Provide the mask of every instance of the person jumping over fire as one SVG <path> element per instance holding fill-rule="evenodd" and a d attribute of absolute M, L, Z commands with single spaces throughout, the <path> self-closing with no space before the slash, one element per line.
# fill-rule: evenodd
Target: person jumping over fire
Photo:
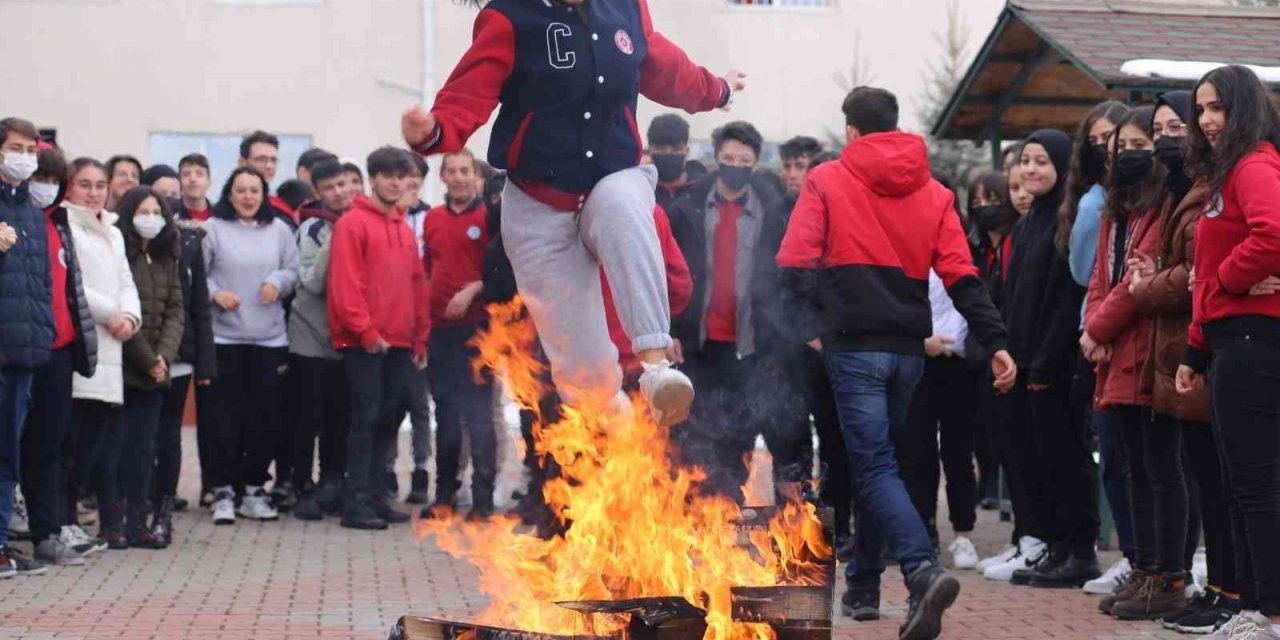
<path fill-rule="evenodd" d="M 488 161 L 510 175 L 503 197 L 502 237 L 522 296 L 535 322 L 560 395 L 573 406 L 591 395 L 618 396 L 623 378 L 607 325 L 600 281 L 600 265 L 610 282 L 621 321 L 645 367 L 639 386 L 658 422 L 668 426 L 685 420 L 695 391 L 688 377 L 673 368 L 665 353 L 673 346 L 665 268 L 653 217 L 657 170 L 640 164 L 643 146 L 635 116 L 638 95 L 693 113 L 728 107 L 735 92 L 745 89 L 745 75 L 735 70 L 721 78 L 692 62 L 684 52 L 654 29 L 646 0 L 461 0 L 481 9 L 474 24 L 473 41 L 428 110 L 416 104 L 402 115 L 403 138 L 415 152 L 424 155 L 458 152 L 501 102 L 502 107 L 493 126 Z"/>

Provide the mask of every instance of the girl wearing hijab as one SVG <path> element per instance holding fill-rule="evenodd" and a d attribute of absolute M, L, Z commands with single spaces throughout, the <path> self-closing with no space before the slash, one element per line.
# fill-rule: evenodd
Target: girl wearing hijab
<path fill-rule="evenodd" d="M 137 449 L 121 463 L 121 477 L 126 503 L 126 536 L 131 547 L 157 549 L 167 546 L 167 541 L 154 536 L 149 526 L 156 440 L 167 391 L 171 384 L 171 366 L 177 362 L 184 330 L 185 314 L 179 270 L 180 243 L 165 200 L 150 187 L 137 187 L 126 193 L 120 202 L 119 221 L 143 313 L 143 327 L 125 346 L 125 437 Z"/>
<path fill-rule="evenodd" d="M 1207 73 L 1192 91 L 1196 117 L 1190 123 L 1188 166 L 1208 186 L 1207 204 L 1195 232 L 1193 317 L 1186 356 L 1174 379 L 1178 393 L 1186 394 L 1208 385 L 1221 461 L 1228 481 L 1242 610 L 1219 630 L 1215 637 L 1254 640 L 1280 640 L 1280 486 L 1280 295 L 1280 208 L 1280 120 L 1265 87 L 1250 69 L 1232 64 Z"/>
<path fill-rule="evenodd" d="M 1207 390 L 1201 387 L 1186 395 L 1179 395 L 1174 388 L 1176 370 L 1184 355 L 1192 309 L 1192 298 L 1189 287 L 1196 227 L 1209 192 L 1205 182 L 1193 183 L 1184 166 L 1187 125 L 1191 118 L 1191 92 L 1175 91 L 1159 96 L 1152 124 L 1156 158 L 1167 170 L 1162 193 L 1157 252 L 1129 259 L 1130 285 L 1138 313 L 1151 317 L 1154 324 L 1150 358 L 1142 373 L 1142 387 L 1151 391 L 1154 412 L 1180 421 L 1185 473 L 1196 486 L 1208 568 L 1208 583 L 1203 593 L 1185 607 L 1162 618 L 1164 625 L 1184 633 L 1210 633 L 1240 612 L 1240 584 L 1236 574 L 1229 505 L 1215 434 L 1211 425 Z"/>
<path fill-rule="evenodd" d="M 1103 600 L 1100 609 L 1123 619 L 1154 619 L 1185 607 L 1185 575 L 1182 556 L 1187 532 L 1187 494 L 1182 472 L 1179 426 L 1169 415 L 1151 415 L 1151 392 L 1142 386 L 1140 378 L 1148 359 L 1153 323 L 1150 317 L 1137 314 L 1127 266 L 1129 259 L 1154 253 L 1158 244 L 1157 204 L 1166 170 L 1155 162 L 1151 132 L 1154 107 L 1136 108 L 1118 121 L 1111 148 L 1114 159 L 1097 247 L 1093 281 L 1089 285 L 1085 330 L 1080 342 L 1085 357 L 1098 367 L 1094 404 L 1119 437 L 1122 452 L 1128 464 L 1129 505 L 1135 545 L 1133 570 L 1123 588 Z"/>
<path fill-rule="evenodd" d="M 1021 473 L 1011 472 L 1011 477 L 1022 477 L 1012 488 L 1020 540 L 1018 557 L 986 570 L 987 578 L 1048 588 L 1075 588 L 1100 575 L 1094 544 L 1099 530 L 1096 495 L 1092 491 L 1094 467 L 1082 426 L 1071 419 L 1069 388 L 1076 368 L 1079 312 L 1084 292 L 1072 279 L 1066 257 L 1054 246 L 1058 212 L 1065 194 L 1072 140 L 1064 132 L 1042 129 L 1026 139 L 1020 155 L 1021 178 L 1027 191 L 1034 197 L 1030 211 L 1016 226 L 1003 307 L 1012 355 L 1026 364 L 1008 398 L 1003 423 L 1002 439 L 1011 449 L 1006 459 L 1011 466 L 1023 465 Z"/>
<path fill-rule="evenodd" d="M 113 549 L 125 549 L 129 545 L 123 529 L 123 508 L 117 479 L 118 464 L 124 440 L 121 434 L 124 402 L 123 347 L 141 327 L 142 318 L 138 294 L 127 259 L 122 235 L 116 225 L 117 215 L 105 209 L 108 190 L 107 169 L 95 159 L 79 158 L 72 163 L 65 205 L 77 259 L 82 269 L 83 283 L 90 312 L 95 320 L 98 339 L 98 363 L 93 376 L 74 375 L 72 389 L 74 421 L 78 440 L 76 465 L 81 487 L 96 487 L 99 501 L 99 536 Z"/>

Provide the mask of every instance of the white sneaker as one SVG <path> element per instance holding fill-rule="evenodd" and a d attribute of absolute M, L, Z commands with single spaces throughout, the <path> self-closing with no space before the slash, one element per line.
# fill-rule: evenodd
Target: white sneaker
<path fill-rule="evenodd" d="M 1017 556 L 1008 562 L 989 567 L 984 573 L 984 577 L 989 580 L 1005 582 L 1011 581 L 1015 571 L 1022 569 L 1031 569 L 1047 551 L 1047 545 L 1038 539 L 1025 535 L 1019 542 L 1019 552 Z"/>
<path fill-rule="evenodd" d="M 960 570 L 975 569 L 980 561 L 976 548 L 970 539 L 966 537 L 957 537 L 949 546 L 949 551 L 951 555 L 953 568 Z"/>
<path fill-rule="evenodd" d="M 1221 627 L 1208 637 L 1208 640 L 1244 640 L 1254 638 L 1256 632 L 1270 627 L 1270 620 L 1257 612 L 1241 612 L 1233 617 Z"/>
<path fill-rule="evenodd" d="M 81 555 L 86 556 L 106 550 L 108 546 L 105 540 L 88 535 L 79 525 L 64 525 L 60 530 L 59 538 L 65 545 L 71 548 Z"/>
<path fill-rule="evenodd" d="M 690 406 L 695 395 L 691 380 L 682 372 L 673 368 L 668 360 L 655 364 L 643 363 L 643 372 L 639 381 L 640 389 L 658 423 L 662 426 L 672 426 L 688 419 Z"/>
<path fill-rule="evenodd" d="M 273 521 L 279 518 L 278 511 L 272 506 L 270 497 L 262 487 L 246 486 L 246 491 L 238 511 L 239 515 L 252 520 Z"/>
<path fill-rule="evenodd" d="M 234 491 L 229 487 L 222 487 L 215 490 L 214 497 L 214 501 L 212 505 L 212 517 L 215 525 L 229 525 L 234 524 L 236 519 L 235 498 Z"/>
<path fill-rule="evenodd" d="M 1100 577 L 1085 583 L 1082 590 L 1086 593 L 1105 596 L 1113 594 L 1117 588 L 1127 582 L 1131 569 L 1131 565 L 1127 558 L 1122 558 L 1111 565 Z"/>
<path fill-rule="evenodd" d="M 1006 563 L 1014 559 L 1018 554 L 1018 548 L 1015 546 L 1011 546 L 1001 553 L 994 556 L 983 559 L 976 565 L 975 570 L 980 573 L 984 573 L 989 568 L 993 566 Z"/>
<path fill-rule="evenodd" d="M 16 497 L 14 506 L 8 526 L 9 538 L 17 540 L 29 540 L 31 535 L 28 516 L 24 500 L 19 490 L 15 488 Z"/>

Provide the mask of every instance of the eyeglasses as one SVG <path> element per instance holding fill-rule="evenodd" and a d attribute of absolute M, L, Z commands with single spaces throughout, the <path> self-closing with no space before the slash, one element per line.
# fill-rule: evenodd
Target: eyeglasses
<path fill-rule="evenodd" d="M 278 158 L 273 156 L 255 156 L 250 159 L 253 163 L 260 164 L 267 164 L 271 165 L 278 164 Z"/>
<path fill-rule="evenodd" d="M 1172 122 L 1163 126 L 1162 135 L 1173 137 L 1182 137 L 1187 131 L 1188 127 L 1184 123 L 1178 122 L 1174 123 Z"/>

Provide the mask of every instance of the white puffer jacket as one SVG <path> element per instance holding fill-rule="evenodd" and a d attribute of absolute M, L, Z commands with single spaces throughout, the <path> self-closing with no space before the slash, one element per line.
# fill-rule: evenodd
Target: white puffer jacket
<path fill-rule="evenodd" d="M 76 253 L 80 263 L 89 310 L 97 325 L 98 339 L 98 367 L 93 378 L 85 378 L 77 374 L 73 379 L 73 398 L 122 405 L 124 401 L 123 345 L 107 331 L 106 326 L 115 316 L 122 314 L 131 320 L 137 328 L 141 327 L 140 301 L 128 261 L 122 234 L 116 226 L 117 214 L 102 211 L 101 218 L 86 208 L 67 203 L 68 216 Z"/>

